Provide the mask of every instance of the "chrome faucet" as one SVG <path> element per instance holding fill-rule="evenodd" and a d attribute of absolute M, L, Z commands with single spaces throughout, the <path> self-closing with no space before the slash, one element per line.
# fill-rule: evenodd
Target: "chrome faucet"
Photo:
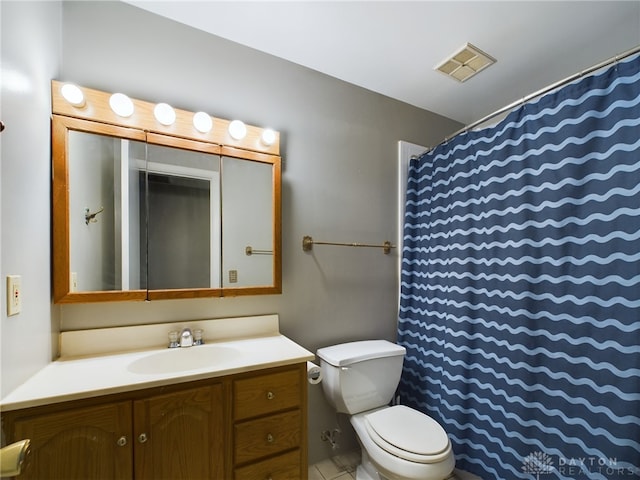
<path fill-rule="evenodd" d="M 181 333 L 180 336 L 180 347 L 191 347 L 193 344 L 193 335 L 190 329 L 188 328 L 184 328 Z"/>

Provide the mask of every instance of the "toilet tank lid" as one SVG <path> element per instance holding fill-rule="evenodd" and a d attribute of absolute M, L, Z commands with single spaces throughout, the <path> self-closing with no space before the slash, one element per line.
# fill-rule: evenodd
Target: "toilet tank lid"
<path fill-rule="evenodd" d="M 339 367 L 348 365 L 359 362 L 376 358 L 381 358 L 393 356 L 404 356 L 406 352 L 405 348 L 401 346 L 385 340 L 365 340 L 345 343 L 317 349 L 317 356 L 321 359 L 334 366 Z"/>

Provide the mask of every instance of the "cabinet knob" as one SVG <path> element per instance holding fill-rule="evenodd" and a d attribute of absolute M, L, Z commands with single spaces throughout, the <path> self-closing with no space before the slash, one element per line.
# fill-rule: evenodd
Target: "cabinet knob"
<path fill-rule="evenodd" d="M 275 398 L 275 394 L 272 391 L 268 391 L 270 392 L 267 392 L 267 399 L 270 400 L 274 399 Z"/>
<path fill-rule="evenodd" d="M 138 437 L 139 444 L 140 443 L 145 443 L 148 439 L 146 433 L 141 433 Z"/>
<path fill-rule="evenodd" d="M 270 433 L 268 434 L 267 435 L 266 439 L 268 443 L 273 443 L 274 441 L 274 436 Z"/>
<path fill-rule="evenodd" d="M 122 447 L 127 445 L 127 440 L 126 436 L 121 436 L 116 442 L 118 446 Z"/>

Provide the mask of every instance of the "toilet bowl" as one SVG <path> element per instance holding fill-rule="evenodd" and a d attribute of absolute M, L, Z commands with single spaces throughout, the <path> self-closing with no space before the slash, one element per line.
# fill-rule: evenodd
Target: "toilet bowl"
<path fill-rule="evenodd" d="M 442 480 L 448 477 L 454 469 L 455 463 L 451 444 L 445 431 L 434 419 L 412 408 L 402 405 L 389 406 L 400 379 L 405 351 L 404 347 L 382 340 L 371 340 L 336 345 L 319 349 L 317 354 L 320 359 L 323 373 L 323 389 L 328 401 L 339 413 L 348 413 L 362 450 L 362 462 L 357 471 L 357 480 Z"/>
<path fill-rule="evenodd" d="M 451 444 L 444 430 L 435 420 L 406 406 L 397 405 L 353 415 L 350 419 L 362 448 L 368 458 L 363 458 L 362 471 L 358 473 L 357 480 L 376 480 L 380 479 L 401 480 L 440 480 L 446 478 L 454 469 L 454 459 Z M 365 465 L 367 461 L 373 465 Z"/>

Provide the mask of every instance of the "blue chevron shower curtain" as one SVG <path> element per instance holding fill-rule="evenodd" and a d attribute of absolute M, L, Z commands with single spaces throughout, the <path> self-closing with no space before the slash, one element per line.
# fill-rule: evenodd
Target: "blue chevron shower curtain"
<path fill-rule="evenodd" d="M 452 441 L 458 467 L 488 480 L 539 479 L 640 479 L 640 59 L 637 55 L 573 82 L 520 107 L 494 127 L 461 135 L 414 160 L 410 166 L 404 232 L 398 341 L 408 349 L 399 391 L 401 401 L 440 421 Z"/>

